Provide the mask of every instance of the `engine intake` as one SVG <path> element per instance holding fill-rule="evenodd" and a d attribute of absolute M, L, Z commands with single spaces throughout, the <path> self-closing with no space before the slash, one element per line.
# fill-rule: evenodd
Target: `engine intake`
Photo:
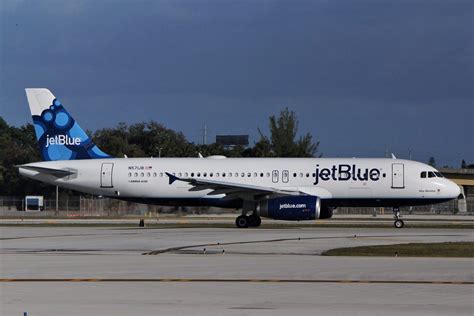
<path fill-rule="evenodd" d="M 319 197 L 313 196 L 291 196 L 287 197 L 284 197 L 269 199 L 259 203 L 259 211 L 261 216 L 274 219 L 281 220 L 299 221 L 302 220 L 312 220 L 320 218 L 321 208 L 321 202 Z M 332 209 L 331 214 L 332 216 Z"/>

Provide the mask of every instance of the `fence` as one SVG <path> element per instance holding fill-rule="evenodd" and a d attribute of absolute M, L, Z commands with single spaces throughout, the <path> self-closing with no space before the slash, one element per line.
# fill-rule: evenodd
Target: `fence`
<path fill-rule="evenodd" d="M 107 198 L 89 197 L 78 196 L 70 197 L 61 197 L 58 201 L 58 212 L 56 212 L 56 199 L 44 199 L 44 210 L 40 215 L 48 216 L 84 217 L 91 216 L 104 216 L 115 217 L 139 215 L 168 214 L 173 214 L 177 216 L 195 214 L 233 214 L 237 212 L 232 209 L 225 209 L 205 207 L 171 207 L 148 205 Z M 445 203 L 423 206 L 406 207 L 402 208 L 402 213 L 425 214 L 450 214 L 457 213 L 458 205 L 458 200 L 453 200 Z M 18 212 L 24 210 L 24 198 L 18 197 L 0 197 L 0 216 L 29 216 L 28 213 L 32 216 L 39 215 L 38 212 Z M 355 207 L 342 207 L 337 209 L 336 214 L 374 214 L 374 212 L 378 214 L 385 213 L 391 214 L 391 208 Z M 467 212 L 474 215 L 474 196 L 467 196 Z"/>

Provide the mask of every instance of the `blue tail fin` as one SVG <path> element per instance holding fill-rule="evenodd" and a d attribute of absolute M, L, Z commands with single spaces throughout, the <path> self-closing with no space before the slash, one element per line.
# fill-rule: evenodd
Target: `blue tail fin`
<path fill-rule="evenodd" d="M 72 117 L 63 106 L 48 89 L 40 88 L 27 88 L 26 91 L 28 101 L 34 124 L 35 131 L 41 154 L 43 161 L 83 159 L 109 158 L 112 157 L 102 151 L 94 144 L 92 140 Z"/>

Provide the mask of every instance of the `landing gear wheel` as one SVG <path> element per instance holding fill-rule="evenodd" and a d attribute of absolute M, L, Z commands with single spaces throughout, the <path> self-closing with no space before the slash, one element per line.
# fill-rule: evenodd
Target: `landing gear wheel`
<path fill-rule="evenodd" d="M 397 228 L 402 228 L 404 227 L 404 223 L 403 220 L 400 219 L 400 211 L 399 207 L 394 207 L 393 209 L 394 215 L 394 219 L 395 219 L 394 223 L 394 227 Z"/>
<path fill-rule="evenodd" d="M 248 217 L 248 226 L 253 227 L 259 227 L 261 224 L 261 220 L 260 216 L 256 215 L 251 215 L 249 216 Z"/>
<path fill-rule="evenodd" d="M 249 218 L 247 216 L 241 215 L 237 217 L 235 223 L 238 228 L 247 228 L 249 225 Z"/>
<path fill-rule="evenodd" d="M 396 219 L 398 220 L 395 220 L 394 224 L 395 228 L 403 228 L 404 226 L 404 221 L 400 219 Z"/>

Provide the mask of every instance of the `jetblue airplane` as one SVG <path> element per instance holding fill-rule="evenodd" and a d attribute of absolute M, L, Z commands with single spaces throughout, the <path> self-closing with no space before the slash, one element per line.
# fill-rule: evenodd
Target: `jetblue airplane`
<path fill-rule="evenodd" d="M 262 217 L 280 220 L 312 220 L 332 218 L 334 208 L 343 206 L 360 207 L 392 207 L 394 212 L 394 226 L 400 228 L 404 226 L 399 210 L 400 206 L 422 205 L 444 202 L 459 197 L 460 189 L 456 184 L 445 178 L 434 167 L 414 161 L 398 159 L 348 158 L 227 158 L 223 156 L 215 156 L 195 158 L 114 158 L 99 149 L 60 102 L 47 88 L 28 88 L 26 92 L 43 161 L 18 166 L 21 175 L 46 183 L 91 194 L 147 204 L 181 206 L 211 206 L 242 209 L 242 214 L 236 218 L 236 226 L 240 228 L 260 226 Z"/>

